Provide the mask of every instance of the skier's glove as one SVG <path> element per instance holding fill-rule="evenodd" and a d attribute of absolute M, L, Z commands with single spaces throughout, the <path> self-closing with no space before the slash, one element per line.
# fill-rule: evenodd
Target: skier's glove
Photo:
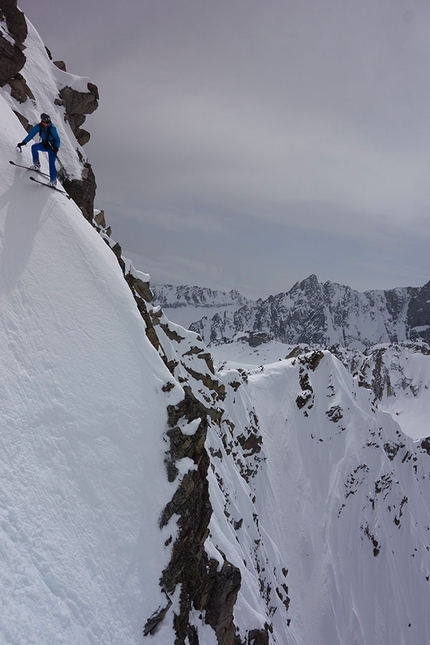
<path fill-rule="evenodd" d="M 53 146 L 52 151 L 55 156 L 57 156 L 58 150 L 58 148 L 54 147 Z"/>
<path fill-rule="evenodd" d="M 17 146 L 20 150 L 21 151 L 22 146 L 26 146 L 26 143 L 22 142 L 21 142 L 17 144 Z"/>

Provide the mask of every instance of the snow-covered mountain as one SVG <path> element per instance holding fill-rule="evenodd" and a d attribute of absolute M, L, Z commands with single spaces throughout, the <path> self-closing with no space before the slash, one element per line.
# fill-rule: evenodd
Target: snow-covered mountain
<path fill-rule="evenodd" d="M 95 186 L 82 147 L 85 139 L 65 102 L 68 87 L 93 101 L 96 94 L 92 81 L 72 76 L 52 63 L 35 29 L 27 23 L 14 2 L 0 1 L 0 40 L 2 51 L 0 102 L 0 305 L 0 546 L 1 596 L 0 643 L 7 645 L 73 644 L 236 645 L 373 645 L 430 643 L 430 444 L 428 422 L 430 373 L 428 344 L 422 340 L 392 343 L 390 337 L 367 349 L 337 345 L 332 348 L 265 342 L 267 329 L 246 327 L 248 343 L 224 344 L 216 361 L 199 335 L 169 320 L 160 305 L 151 302 L 149 276 L 134 269 L 110 234 L 102 211 L 92 209 Z M 24 137 L 26 121 L 35 122 L 41 111 L 49 111 L 60 131 L 64 185 L 75 201 L 29 182 L 29 172 L 9 166 L 8 160 L 30 160 L 28 147 L 20 157 L 14 146 Z M 395 302 L 374 298 L 392 312 L 391 329 L 426 327 L 425 291 L 397 290 Z M 216 301 L 226 309 L 251 306 L 234 292 Z M 380 328 L 375 324 L 370 331 L 351 326 L 361 343 Z M 300 320 L 304 326 L 313 312 L 305 298 Z M 202 290 L 197 302 L 209 308 L 214 296 Z M 197 303 L 190 293 L 184 301 Z"/>
<path fill-rule="evenodd" d="M 154 298 L 164 309 L 187 307 L 187 306 L 215 308 L 216 307 L 241 306 L 248 303 L 248 300 L 236 290 L 232 290 L 227 293 L 202 287 L 195 287 L 164 285 L 156 285 L 152 287 Z"/>
<path fill-rule="evenodd" d="M 182 326 L 189 328 L 191 324 L 203 317 L 210 319 L 214 316 L 214 312 L 219 312 L 219 310 L 231 316 L 241 307 L 247 305 L 250 301 L 237 291 L 233 290 L 227 293 L 202 287 L 192 286 L 152 285 L 152 290 L 154 298 L 154 302 L 162 307 L 171 316 L 173 312 L 173 320 Z"/>
<path fill-rule="evenodd" d="M 242 306 L 226 307 L 221 303 L 215 314 L 207 310 L 209 302 L 205 303 L 206 311 L 194 309 L 187 313 L 196 316 L 189 327 L 200 334 L 207 343 L 224 342 L 239 332 L 263 332 L 280 342 L 288 344 L 298 344 L 303 343 L 328 347 L 335 344 L 362 349 L 379 343 L 400 342 L 408 340 L 424 340 L 430 343 L 430 282 L 420 288 L 407 287 L 389 290 L 358 292 L 346 286 L 330 282 L 320 283 L 314 274 L 297 284 L 288 292 L 275 295 L 263 300 L 243 302 Z M 193 296 L 200 288 L 177 288 L 176 302 L 184 302 L 183 294 L 186 289 L 188 303 L 193 302 Z M 171 298 L 167 303 L 172 309 L 175 305 L 175 299 Z M 216 306 L 218 296 L 214 297 L 212 306 Z M 158 287 L 154 295 L 158 299 Z M 236 296 L 236 305 L 240 302 Z"/>

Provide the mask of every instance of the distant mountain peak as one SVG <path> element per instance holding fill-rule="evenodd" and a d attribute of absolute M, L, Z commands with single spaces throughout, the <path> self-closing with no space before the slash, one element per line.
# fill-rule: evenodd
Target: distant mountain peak
<path fill-rule="evenodd" d="M 320 283 L 316 275 L 312 274 L 303 280 L 294 284 L 290 290 L 255 301 L 250 301 L 236 292 L 227 294 L 198 287 L 171 287 L 167 298 L 166 287 L 155 287 L 155 299 L 164 306 L 173 307 L 193 305 L 197 317 L 199 307 L 212 307 L 220 309 L 217 313 L 194 319 L 189 327 L 200 334 L 208 343 L 231 338 L 238 332 L 267 333 L 277 341 L 289 344 L 317 344 L 327 347 L 335 344 L 363 349 L 379 343 L 419 340 L 430 341 L 430 282 L 421 287 L 410 287 L 360 292 L 348 286 L 328 281 Z"/>

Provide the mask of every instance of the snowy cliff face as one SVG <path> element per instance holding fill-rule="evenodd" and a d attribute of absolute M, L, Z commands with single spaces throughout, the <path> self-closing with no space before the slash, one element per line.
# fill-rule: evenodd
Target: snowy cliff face
<path fill-rule="evenodd" d="M 192 399 L 170 417 L 168 470 L 172 479 L 178 471 L 177 460 L 196 453 L 190 434 L 202 441 L 202 420 L 206 428 L 205 451 L 194 468 L 205 474 L 203 498 L 199 476 L 192 482 L 186 479 L 167 509 L 167 519 L 176 511 L 183 535 L 162 578 L 168 596 L 181 581 L 180 613 L 175 623 L 182 638 L 193 635 L 203 643 L 287 643 L 341 645 L 348 643 L 426 642 L 430 635 L 430 622 L 425 618 L 430 586 L 430 443 L 427 417 L 418 413 L 427 402 L 422 397 L 417 407 L 410 403 L 405 382 L 405 365 L 414 362 L 407 386 L 416 396 L 426 397 L 430 382 L 429 346 L 382 346 L 367 354 L 338 348 L 339 358 L 325 350 L 301 351 L 298 356 L 250 369 L 229 369 L 216 373 L 200 339 L 173 325 L 158 311 L 158 336 L 175 374 Z M 397 394 L 396 403 L 419 442 L 406 435 L 396 421 L 396 411 L 388 415 L 388 395 Z M 147 624 L 147 630 L 158 625 L 171 607 L 170 600 L 162 605 Z M 188 516 L 199 546 L 206 535 L 204 554 L 190 543 Z M 200 619 L 214 628 L 216 641 L 201 626 Z M 204 570 L 221 576 L 204 582 Z M 201 532 L 202 517 L 208 530 Z M 205 596 L 210 596 L 209 604 L 202 604 Z"/>
<path fill-rule="evenodd" d="M 342 645 L 346 643 L 404 643 L 427 642 L 429 631 L 426 607 L 430 588 L 429 443 L 425 440 L 415 443 L 403 434 L 391 417 L 374 407 L 370 391 L 362 386 L 359 376 L 352 377 L 330 352 L 316 351 L 247 372 L 229 370 L 223 374 L 227 395 L 225 404 L 229 414 L 220 437 L 212 437 L 212 448 L 215 482 L 224 493 L 224 516 L 213 517 L 213 535 L 228 537 L 230 559 L 243 569 L 243 580 L 257 579 L 267 608 L 268 623 L 271 627 L 270 642 Z"/>
<path fill-rule="evenodd" d="M 0 91 L 0 158 L 4 169 L 0 176 L 0 565 L 3 592 L 0 642 L 15 645 L 114 643 L 168 645 L 353 645 L 430 642 L 428 599 L 430 587 L 430 441 L 428 437 L 429 346 L 424 342 L 378 345 L 363 352 L 338 345 L 329 350 L 275 345 L 282 360 L 252 367 L 232 366 L 218 370 L 201 336 L 170 321 L 159 306 L 152 304 L 148 275 L 136 271 L 107 232 L 103 213 L 98 211 L 92 227 L 74 202 L 28 181 L 28 173 L 7 164 L 24 133 L 8 83 Z M 30 115 L 64 108 L 55 103 L 61 82 L 33 27 L 29 24 L 24 71 L 34 94 Z M 304 305 L 295 327 L 318 325 L 309 303 L 319 289 L 314 280 L 290 297 Z M 83 172 L 68 125 L 60 120 L 65 142 L 65 156 L 70 172 Z M 407 305 L 416 329 L 426 326 L 426 303 L 417 289 Z M 405 306 L 401 289 L 389 304 L 397 326 Z M 235 293 L 223 299 L 226 309 L 248 307 Z M 53 74 L 46 86 L 39 88 L 34 71 Z M 209 305 L 208 293 L 200 293 L 200 302 Z"/>
<path fill-rule="evenodd" d="M 189 326 L 203 337 L 208 344 L 230 339 L 239 332 L 264 332 L 276 340 L 288 344 L 307 344 L 328 347 L 335 344 L 362 349 L 380 343 L 401 342 L 407 340 L 419 340 L 430 341 L 430 282 L 420 288 L 401 288 L 385 291 L 369 291 L 361 293 L 342 285 L 329 282 L 321 284 L 314 275 L 294 285 L 291 290 L 256 302 L 248 301 L 241 306 L 225 307 L 221 302 L 215 315 L 207 309 L 201 312 L 200 318 L 195 318 Z"/>

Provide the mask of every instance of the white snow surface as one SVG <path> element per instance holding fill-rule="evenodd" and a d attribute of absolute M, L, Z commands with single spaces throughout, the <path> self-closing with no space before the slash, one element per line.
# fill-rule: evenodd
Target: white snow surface
<path fill-rule="evenodd" d="M 9 166 L 8 159 L 22 161 L 14 146 L 26 134 L 5 100 L 6 88 L 0 95 L 0 156 L 2 167 L 0 178 L 0 374 L 1 390 L 0 427 L 0 576 L 2 581 L 0 643 L 15 645 L 119 643 L 129 645 L 141 642 L 144 623 L 162 601 L 158 580 L 171 555 L 157 524 L 161 511 L 172 496 L 172 485 L 167 482 L 163 461 L 165 448 L 166 400 L 174 404 L 182 394 L 179 386 L 167 395 L 160 388 L 171 376 L 146 338 L 145 326 L 113 253 L 82 215 L 78 207 L 62 195 L 29 182 L 29 172 Z M 152 643 L 173 643 L 174 635 L 168 620 Z M 32 67 L 46 65 L 44 51 L 33 53 Z"/>

